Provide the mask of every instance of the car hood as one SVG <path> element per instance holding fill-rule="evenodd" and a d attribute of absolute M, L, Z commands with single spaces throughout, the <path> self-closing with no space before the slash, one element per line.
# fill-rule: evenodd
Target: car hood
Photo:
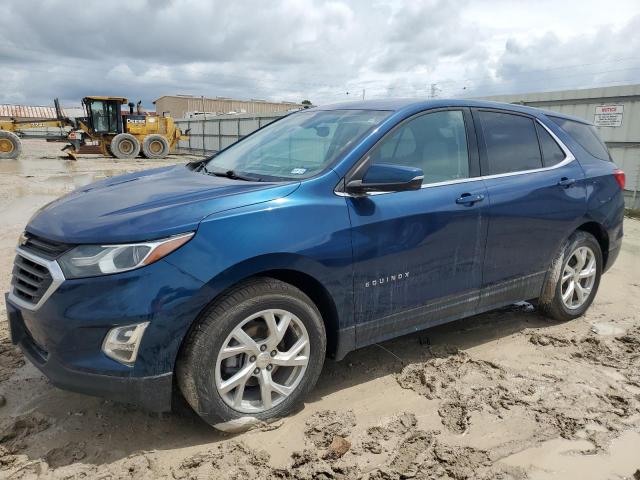
<path fill-rule="evenodd" d="M 299 183 L 276 183 L 250 182 L 214 176 L 196 172 L 182 165 L 178 165 L 123 175 L 96 182 L 76 190 L 44 206 L 30 220 L 26 229 L 30 233 L 52 240 L 67 243 L 119 243 L 155 239 L 195 230 L 202 219 L 212 214 L 239 207 L 271 200 L 289 195 L 298 187 Z"/>

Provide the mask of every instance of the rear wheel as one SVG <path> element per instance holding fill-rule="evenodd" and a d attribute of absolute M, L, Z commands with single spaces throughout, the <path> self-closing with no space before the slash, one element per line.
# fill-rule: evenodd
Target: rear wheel
<path fill-rule="evenodd" d="M 170 148 L 169 143 L 165 137 L 161 135 L 153 134 L 155 135 L 149 135 L 143 139 L 142 150 L 143 154 L 146 158 L 153 159 L 158 159 L 165 158 L 169 153 Z"/>
<path fill-rule="evenodd" d="M 216 302 L 186 340 L 177 365 L 177 381 L 186 400 L 203 419 L 215 427 L 225 430 L 235 429 L 238 425 L 285 416 L 295 407 L 314 386 L 321 372 L 326 349 L 325 328 L 319 312 L 313 303 L 303 292 L 289 284 L 273 279 L 264 278 L 250 281 L 234 289 Z"/>
<path fill-rule="evenodd" d="M 0 130 L 0 159 L 14 159 L 18 157 L 21 153 L 22 149 L 22 144 L 20 139 L 17 135 L 12 132 Z"/>
<path fill-rule="evenodd" d="M 541 312 L 552 318 L 561 321 L 571 320 L 584 314 L 593 301 L 598 289 L 603 267 L 602 252 L 599 244 L 593 235 L 582 231 L 576 231 L 567 240 L 554 260 L 548 273 L 542 295 L 537 302 Z"/>
<path fill-rule="evenodd" d="M 111 152 L 116 158 L 123 159 L 129 159 L 137 157 L 140 152 L 140 144 L 134 135 L 122 133 L 115 136 L 110 143 L 110 148 Z"/>

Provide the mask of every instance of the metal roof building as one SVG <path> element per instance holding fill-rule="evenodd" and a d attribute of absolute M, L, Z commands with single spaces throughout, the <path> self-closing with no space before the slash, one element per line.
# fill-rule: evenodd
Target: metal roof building
<path fill-rule="evenodd" d="M 14 119 L 19 120 L 36 121 L 46 119 L 56 119 L 55 107 L 51 106 L 10 105 L 2 104 L 0 107 L 0 120 L 9 120 Z M 24 129 L 20 135 L 26 138 L 31 137 L 41 138 L 49 135 L 58 136 L 63 132 L 69 131 L 69 127 L 45 127 L 41 127 Z M 72 117 L 82 115 L 82 109 L 79 107 L 70 107 L 65 109 L 61 107 L 63 116 L 68 116 Z"/>
<path fill-rule="evenodd" d="M 41 106 L 19 105 L 0 104 L 0 119 L 7 120 L 14 118 L 19 120 L 46 119 L 56 118 L 55 108 L 52 106 Z M 70 107 L 61 107 L 63 116 L 67 116 L 73 118 L 86 115 L 85 114 L 81 106 L 74 106 Z"/>
<path fill-rule="evenodd" d="M 50 106 L 39 106 L 17 105 L 0 105 L 0 118 L 5 119 L 15 118 L 18 119 L 33 119 L 56 118 L 55 108 Z"/>
<path fill-rule="evenodd" d="M 483 99 L 509 103 L 515 103 L 563 113 L 579 117 L 595 125 L 601 138 L 605 141 L 616 164 L 626 172 L 626 190 L 625 194 L 627 207 L 640 209 L 640 84 L 628 85 L 576 90 L 571 90 L 483 97 Z"/>
<path fill-rule="evenodd" d="M 272 102 L 261 100 L 240 100 L 221 97 L 211 98 L 191 96 L 189 95 L 174 95 L 172 96 L 162 96 L 154 101 L 158 115 L 167 114 L 176 119 L 186 118 L 190 113 L 225 114 L 231 113 L 264 114 L 300 109 L 304 106 L 293 102 Z"/>

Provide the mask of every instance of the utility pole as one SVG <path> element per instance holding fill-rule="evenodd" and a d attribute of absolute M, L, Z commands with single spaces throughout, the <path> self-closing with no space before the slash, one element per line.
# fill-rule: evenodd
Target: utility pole
<path fill-rule="evenodd" d="M 205 98 L 203 94 L 201 97 L 202 120 L 202 128 L 203 156 L 206 156 L 206 138 L 205 134 L 206 124 L 205 103 Z"/>
<path fill-rule="evenodd" d="M 362 94 L 362 100 L 366 99 L 365 98 L 365 90 L 363 87 Z"/>
<path fill-rule="evenodd" d="M 432 83 L 430 86 L 430 93 L 429 98 L 432 99 L 437 98 L 440 88 L 438 87 L 437 83 Z"/>

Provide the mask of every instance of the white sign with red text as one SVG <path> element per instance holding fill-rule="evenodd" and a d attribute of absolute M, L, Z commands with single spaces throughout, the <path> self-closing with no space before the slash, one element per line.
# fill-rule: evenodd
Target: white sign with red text
<path fill-rule="evenodd" d="M 622 126 L 624 105 L 600 105 L 595 107 L 594 124 L 600 127 L 619 127 Z"/>

